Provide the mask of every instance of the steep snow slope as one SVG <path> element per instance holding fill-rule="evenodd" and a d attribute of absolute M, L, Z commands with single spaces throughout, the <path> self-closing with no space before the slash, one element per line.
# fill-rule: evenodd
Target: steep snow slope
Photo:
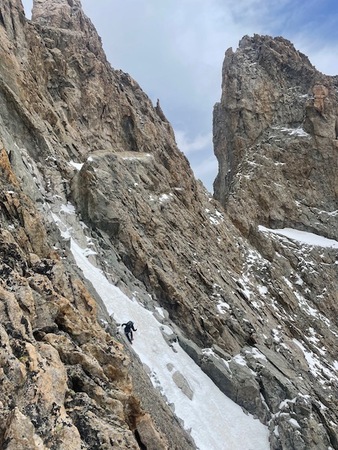
<path fill-rule="evenodd" d="M 92 284 L 116 322 L 120 324 L 129 320 L 133 320 L 137 328 L 134 341 L 133 348 L 147 369 L 155 388 L 160 390 L 183 423 L 185 428 L 189 430 L 199 450 L 265 450 L 269 449 L 268 428 L 246 413 L 236 404 L 222 393 L 209 378 L 183 350 L 175 340 L 169 338 L 175 336 L 170 326 L 164 325 L 158 320 L 161 316 L 165 318 L 164 312 L 161 308 L 157 314 L 146 309 L 140 302 L 135 291 L 133 298 L 129 298 L 118 288 L 110 283 L 102 272 L 89 261 L 88 256 L 95 253 L 92 248 L 82 248 L 78 245 L 76 233 L 62 222 L 60 218 L 54 215 L 55 220 L 62 232 L 66 229 L 65 237 L 71 237 L 71 249 L 79 268 L 83 271 L 84 275 Z M 62 208 L 63 212 L 74 214 L 74 210 L 70 204 Z M 164 338 L 163 334 L 167 335 L 169 339 Z M 80 230 L 79 224 L 75 229 Z M 129 345 L 126 340 L 124 345 Z"/>

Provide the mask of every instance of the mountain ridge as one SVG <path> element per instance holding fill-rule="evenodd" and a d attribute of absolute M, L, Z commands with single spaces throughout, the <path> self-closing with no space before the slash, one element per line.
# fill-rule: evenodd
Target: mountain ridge
<path fill-rule="evenodd" d="M 214 143 L 221 170 L 215 183 L 215 200 L 194 177 L 187 160 L 177 147 L 173 130 L 158 106 L 154 106 L 131 76 L 110 68 L 95 29 L 82 12 L 80 1 L 34 1 L 32 21 L 25 21 L 21 2 L 5 0 L 2 7 L 1 46 L 2 50 L 0 126 L 2 142 L 2 266 L 3 338 L 7 343 L 2 355 L 9 368 L 3 394 L 1 443 L 5 449 L 20 445 L 20 432 L 24 428 L 31 448 L 52 448 L 49 437 L 56 436 L 56 448 L 63 448 L 70 432 L 75 439 L 73 448 L 113 447 L 109 432 L 114 432 L 121 448 L 195 448 L 194 443 L 173 418 L 172 413 L 151 387 L 141 366 L 135 361 L 134 389 L 127 371 L 128 357 L 116 324 L 109 317 L 101 300 L 76 266 L 71 253 L 68 228 L 94 250 L 88 257 L 130 298 L 136 290 L 140 302 L 155 313 L 157 307 L 165 308 L 167 316 L 163 323 L 175 329 L 175 339 L 226 394 L 269 427 L 271 448 L 338 449 L 335 387 L 337 366 L 336 339 L 337 253 L 334 248 L 308 247 L 270 232 L 275 228 L 296 227 L 336 239 L 337 170 L 336 122 L 337 112 L 336 77 L 327 77 L 317 72 L 305 57 L 283 38 L 243 37 L 237 52 L 227 51 L 224 63 L 222 97 L 214 112 Z M 61 395 L 56 400 L 43 382 L 44 376 L 33 361 L 39 359 L 45 370 L 51 357 L 56 373 L 62 373 Z M 23 393 L 37 386 L 41 398 L 35 406 L 29 395 L 25 401 L 12 388 L 19 377 Z M 10 314 L 7 304 L 13 304 L 21 323 Z M 91 401 L 90 415 L 83 406 L 84 395 Z M 152 413 L 158 401 L 165 416 Z M 55 223 L 55 217 L 62 218 L 61 235 Z M 57 404 L 55 424 L 48 416 Z M 271 189 L 271 173 L 280 190 Z M 77 215 L 69 214 L 66 205 L 71 205 Z M 309 364 L 309 353 L 316 363 Z M 302 165 L 295 164 L 300 154 Z"/>

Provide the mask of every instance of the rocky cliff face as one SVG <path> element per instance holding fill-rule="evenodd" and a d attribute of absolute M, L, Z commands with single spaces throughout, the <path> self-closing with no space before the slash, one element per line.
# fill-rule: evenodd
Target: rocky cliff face
<path fill-rule="evenodd" d="M 223 66 L 221 102 L 215 106 L 214 121 L 214 136 L 215 150 L 219 163 L 219 171 L 215 184 L 215 196 L 226 208 L 229 215 L 236 221 L 237 225 L 246 236 L 259 223 L 276 228 L 289 226 L 315 232 L 337 239 L 337 214 L 331 214 L 337 207 L 337 168 L 338 78 L 322 75 L 310 63 L 306 57 L 296 50 L 291 43 L 282 38 L 254 36 L 253 38 L 244 37 L 235 53 L 230 49 L 226 52 Z M 248 195 L 250 202 L 244 201 Z"/>
<path fill-rule="evenodd" d="M 106 60 L 98 37 L 89 20 L 84 16 L 79 2 L 35 2 L 32 23 L 26 21 L 20 1 L 4 1 L 0 7 L 1 59 L 0 89 L 1 179 L 1 287 L 0 359 L 1 363 L 0 447 L 4 449 L 81 448 L 193 448 L 192 440 L 182 429 L 170 409 L 152 388 L 147 376 L 137 361 L 131 362 L 139 377 L 132 380 L 130 373 L 131 361 L 114 327 L 101 325 L 98 318 L 109 320 L 102 304 L 98 305 L 92 288 L 85 285 L 69 251 L 69 246 L 53 223 L 51 207 L 57 199 L 59 207 L 70 194 L 69 184 L 75 169 L 68 162 L 87 156 L 89 149 L 124 146 L 125 142 L 133 132 L 132 109 L 127 98 L 128 91 L 134 99 L 141 92 L 137 85 L 128 75 L 112 71 Z M 122 102 L 111 115 L 105 105 L 107 98 L 116 95 Z M 153 418 L 144 410 L 140 396 L 145 390 L 147 402 L 152 405 Z M 101 80 L 101 88 L 109 91 L 98 96 L 96 78 Z M 115 136 L 108 146 L 105 134 Z M 162 121 L 152 107 L 154 120 Z M 113 133 L 115 127 L 119 129 L 120 137 Z M 171 135 L 170 124 L 165 125 Z M 108 120 L 101 121 L 105 113 Z M 126 93 L 121 80 L 126 84 Z"/>
<path fill-rule="evenodd" d="M 1 370 L 0 441 L 3 448 L 68 448 L 71 441 L 74 448 L 195 448 L 194 443 L 150 384 L 140 364 L 133 355 L 133 381 L 128 374 L 131 359 L 99 298 L 74 264 L 66 234 L 71 228 L 79 240 L 90 242 L 96 252 L 90 257 L 112 282 L 129 295 L 137 290 L 139 301 L 151 310 L 160 305 L 169 312 L 163 323 L 175 327 L 180 344 L 227 395 L 270 427 L 272 449 L 338 449 L 336 384 L 337 380 L 337 274 L 336 251 L 332 248 L 306 247 L 265 230 L 283 226 L 296 227 L 336 239 L 337 202 L 336 91 L 337 80 L 320 74 L 284 39 L 244 38 L 237 53 L 227 52 L 224 65 L 222 101 L 215 109 L 215 150 L 221 167 L 214 189 L 218 202 L 194 179 L 188 162 L 176 146 L 174 134 L 159 105 L 155 107 L 130 75 L 112 69 L 106 60 L 98 35 L 76 0 L 35 0 L 31 23 L 25 20 L 20 1 L 5 0 L 0 8 L 0 70 L 1 204 Z M 67 214 L 66 205 L 74 206 L 74 214 Z M 62 218 L 61 234 L 54 223 Z"/>
<path fill-rule="evenodd" d="M 335 371 L 328 375 L 327 369 L 334 367 L 337 355 L 334 343 L 336 334 L 337 276 L 337 251 L 311 247 L 301 250 L 298 243 L 277 239 L 275 234 L 259 232 L 259 224 L 271 229 L 292 228 L 337 240 L 338 220 L 338 144 L 337 135 L 338 101 L 338 78 L 323 75 L 314 68 L 305 56 L 300 53 L 286 39 L 255 36 L 242 38 L 236 53 L 229 49 L 225 55 L 222 77 L 222 97 L 214 111 L 214 135 L 215 153 L 219 162 L 219 170 L 215 185 L 215 197 L 222 203 L 229 218 L 265 260 L 269 268 L 268 278 L 262 273 L 261 279 L 268 291 L 263 310 L 269 309 L 266 300 L 272 304 L 280 323 L 276 330 L 271 329 L 275 351 L 287 358 L 299 376 L 303 377 L 300 363 L 290 345 L 299 340 L 306 345 L 302 349 L 307 359 L 305 369 L 310 371 L 301 384 L 311 386 L 317 400 L 331 399 L 321 410 L 332 413 L 335 409 Z M 325 348 L 319 377 L 315 367 L 319 368 L 318 362 L 314 362 L 311 370 L 310 356 L 321 359 L 313 341 L 314 335 Z M 331 446 L 337 447 L 337 434 L 324 420 L 323 425 L 331 439 Z M 321 440 L 315 444 L 321 448 L 330 445 Z M 258 274 L 257 259 L 252 272 Z M 300 443 L 293 443 L 294 448 L 303 448 Z M 329 376 L 325 381 L 320 379 L 325 373 Z"/>

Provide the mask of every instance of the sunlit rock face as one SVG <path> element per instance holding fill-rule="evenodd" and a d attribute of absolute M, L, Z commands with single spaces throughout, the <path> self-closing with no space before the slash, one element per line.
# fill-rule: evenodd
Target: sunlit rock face
<path fill-rule="evenodd" d="M 226 52 L 222 75 L 222 97 L 220 103 L 216 104 L 214 114 L 214 135 L 215 153 L 219 162 L 219 170 L 215 183 L 215 197 L 222 202 L 231 218 L 246 236 L 259 223 L 276 228 L 289 226 L 319 233 L 337 239 L 338 227 L 337 214 L 332 214 L 337 208 L 337 162 L 338 78 L 323 75 L 312 66 L 307 57 L 296 50 L 290 42 L 282 38 L 255 36 L 251 38 L 246 36 L 242 39 L 236 52 L 230 49 Z"/>
<path fill-rule="evenodd" d="M 1 266 L 1 364 L 0 445 L 4 448 L 51 448 L 51 438 L 59 448 L 194 448 L 194 444 L 151 383 L 135 356 L 130 366 L 130 356 L 92 286 L 83 279 L 70 253 L 67 233 L 60 235 L 54 223 L 56 217 L 96 250 L 91 258 L 107 277 L 131 297 L 136 289 L 141 303 L 154 312 L 159 305 L 166 310 L 162 323 L 174 327 L 180 344 L 226 394 L 269 427 L 271 448 L 319 450 L 338 447 L 337 420 L 337 252 L 334 247 L 307 246 L 268 230 L 290 226 L 336 239 L 337 184 L 334 178 L 336 163 L 336 79 L 323 76 L 285 40 L 262 37 L 244 38 L 237 53 L 226 52 L 222 100 L 215 110 L 215 149 L 221 168 L 216 183 L 216 201 L 194 178 L 188 162 L 176 146 L 174 134 L 159 105 L 155 107 L 130 75 L 110 68 L 94 27 L 84 15 L 79 1 L 35 1 L 31 23 L 25 20 L 20 2 L 5 0 L 1 5 L 0 74 Z M 106 322 L 104 330 L 98 317 Z"/>
<path fill-rule="evenodd" d="M 32 22 L 26 22 L 21 1 L 3 1 L 0 6 L 0 219 L 0 311 L 0 447 L 4 449 L 59 449 L 110 448 L 133 449 L 142 448 L 164 449 L 173 447 L 188 449 L 195 448 L 192 440 L 179 424 L 165 402 L 154 389 L 138 361 L 133 361 L 133 372 L 138 372 L 133 383 L 129 355 L 102 304 L 97 304 L 94 289 L 85 285 L 69 251 L 69 241 L 62 238 L 54 223 L 52 211 L 60 212 L 60 205 L 67 205 L 70 181 L 75 171 L 71 159 L 79 164 L 91 148 L 124 148 L 133 130 L 130 106 L 126 92 L 141 95 L 137 85 L 128 75 L 113 71 L 107 62 L 97 33 L 82 11 L 79 1 L 35 2 Z M 163 122 L 152 107 L 151 121 Z M 110 114 L 108 104 L 114 105 L 119 117 Z M 152 417 L 144 408 L 145 402 L 151 403 Z M 163 126 L 173 140 L 170 125 L 166 122 Z M 126 87 L 123 94 L 123 86 L 118 87 L 117 81 L 120 77 Z M 139 393 L 147 390 L 144 401 Z M 107 135 L 114 136 L 106 146 Z M 103 120 L 105 107 L 108 119 Z M 143 92 L 144 101 L 151 105 Z M 116 134 L 112 133 L 115 128 L 121 130 Z"/>

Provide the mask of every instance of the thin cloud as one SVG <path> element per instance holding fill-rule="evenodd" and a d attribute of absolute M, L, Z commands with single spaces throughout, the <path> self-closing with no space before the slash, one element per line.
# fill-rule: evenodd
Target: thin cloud
<path fill-rule="evenodd" d="M 337 40 L 313 39 L 309 34 L 302 32 L 298 32 L 294 36 L 290 37 L 296 48 L 309 57 L 310 61 L 318 70 L 327 75 L 338 75 L 338 59 L 334 56 L 338 54 L 338 44 Z"/>
<path fill-rule="evenodd" d="M 338 44 L 326 45 L 318 51 L 312 51 L 311 62 L 318 70 L 327 75 L 338 75 L 338 60 L 332 55 L 338 55 Z"/>
<path fill-rule="evenodd" d="M 194 172 L 200 177 L 207 175 L 211 173 L 214 175 L 217 173 L 217 162 L 216 158 L 212 156 L 205 159 L 199 164 L 194 168 Z"/>
<path fill-rule="evenodd" d="M 192 138 L 188 137 L 186 132 L 179 130 L 175 130 L 176 141 L 179 148 L 182 151 L 187 155 L 191 155 L 191 154 L 196 152 L 205 151 L 206 147 L 211 147 L 212 143 L 212 133 L 203 134 L 205 135 L 199 134 Z"/>
<path fill-rule="evenodd" d="M 202 180 L 207 189 L 211 192 L 212 190 L 213 183 L 216 177 L 218 170 L 218 164 L 216 158 L 212 155 L 205 158 L 198 164 L 192 166 L 193 171 L 195 175 L 198 179 Z"/>

